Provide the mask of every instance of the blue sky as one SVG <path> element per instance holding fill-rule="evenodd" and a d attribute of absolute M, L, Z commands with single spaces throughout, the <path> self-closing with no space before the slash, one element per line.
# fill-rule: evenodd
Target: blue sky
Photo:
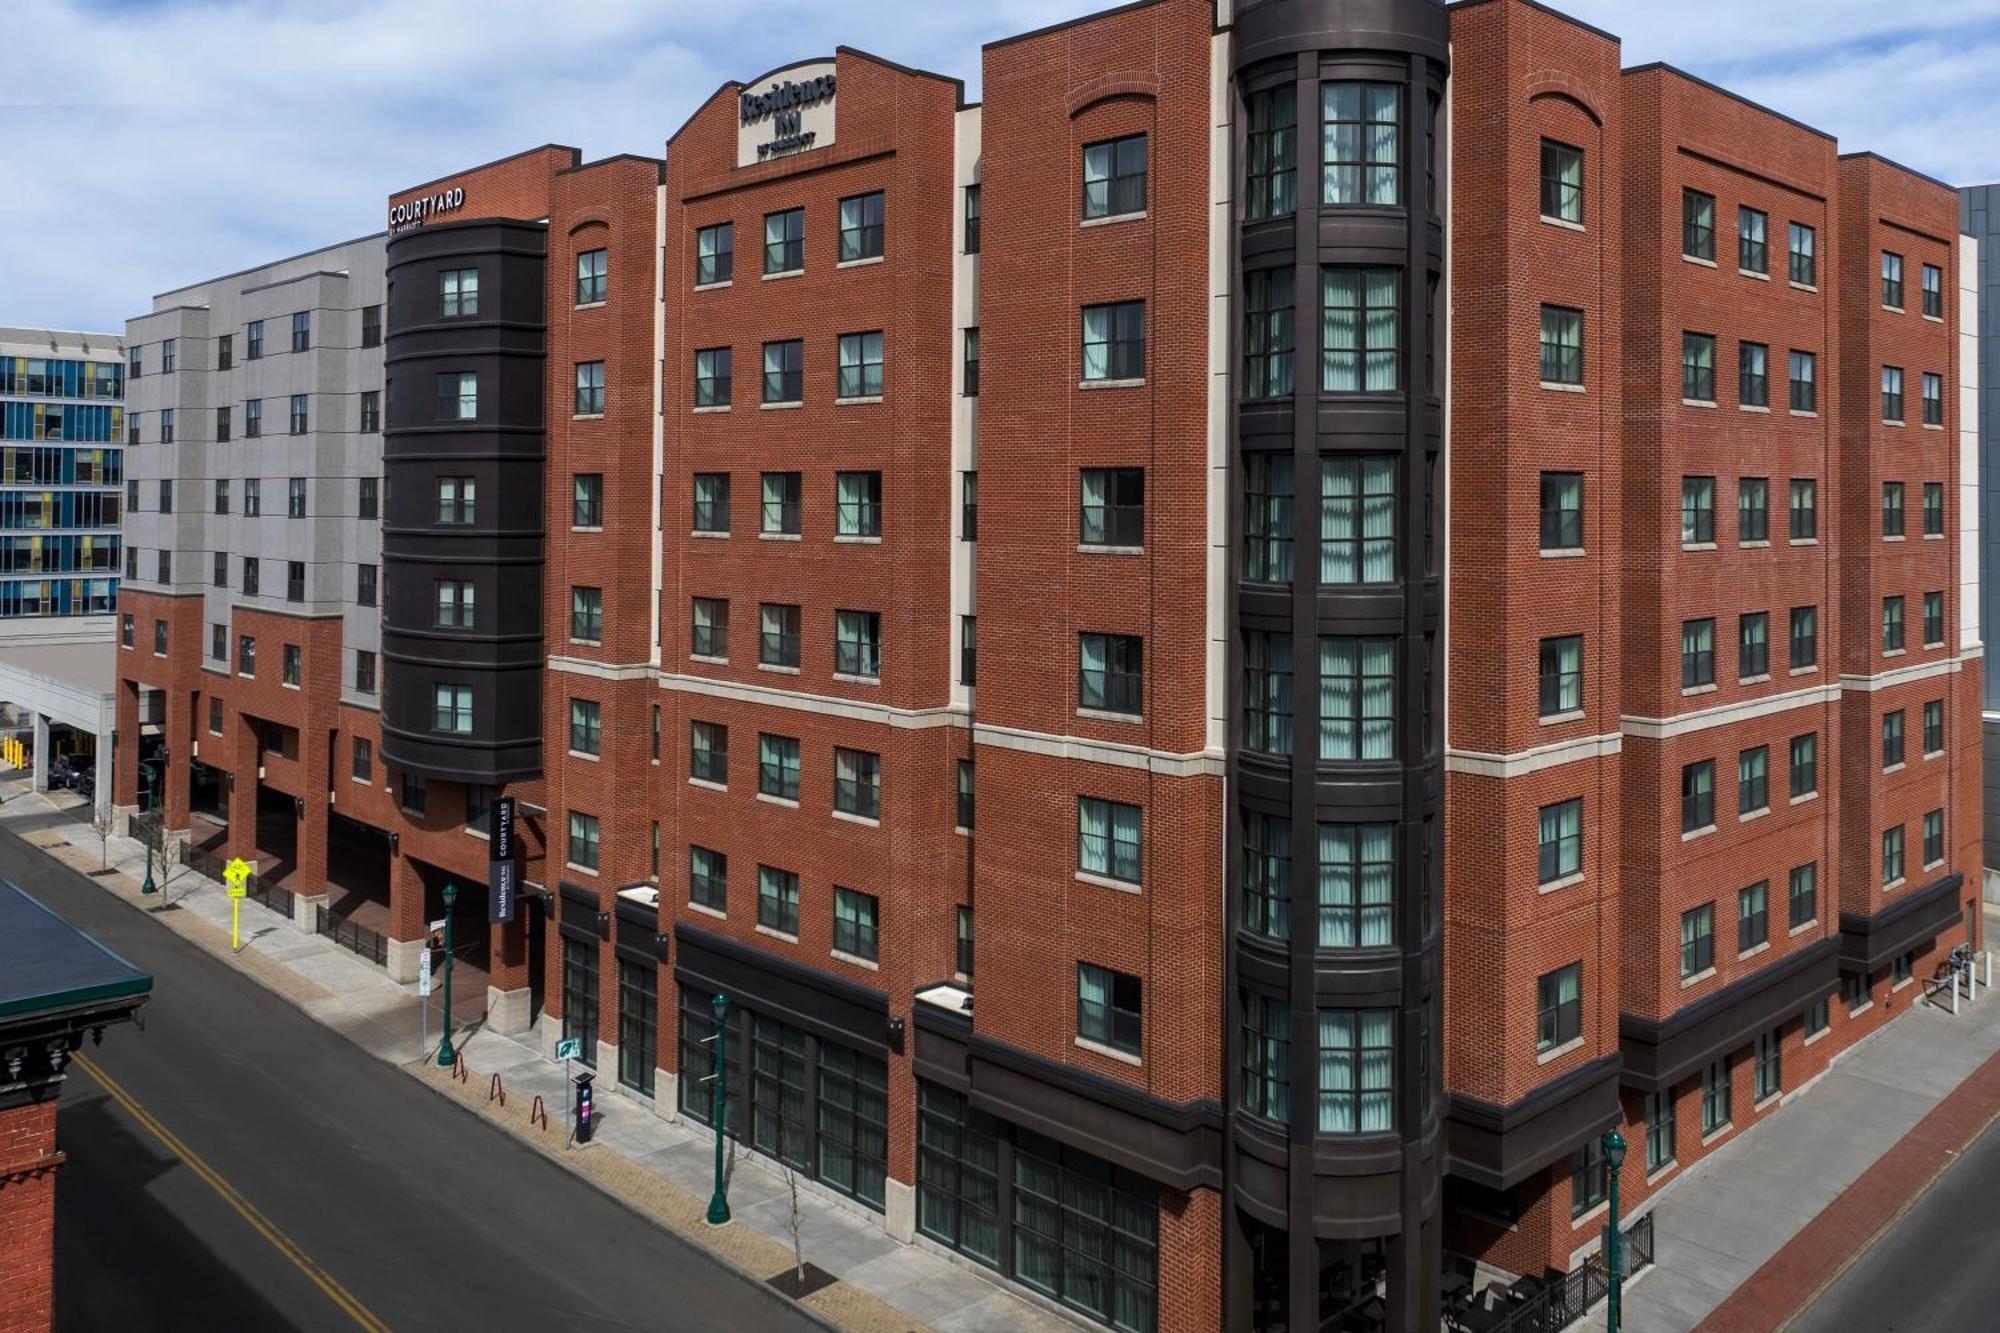
<path fill-rule="evenodd" d="M 0 324 L 119 330 L 156 292 L 378 229 L 389 191 L 551 140 L 575 144 L 591 158 L 619 152 L 660 153 L 665 138 L 719 83 L 847 44 L 965 79 L 976 97 L 981 42 L 1107 7 L 1088 0 L 549 0 L 5 0 L 9 36 L 35 35 L 31 58 L 11 61 L 0 99 L 10 164 L 0 199 Z M 1627 65 L 1665 59 L 1863 147 L 1957 183 L 2000 180 L 1994 73 L 2000 69 L 2000 0 L 1759 0 L 1557 0 L 1557 8 L 1622 35 Z"/>

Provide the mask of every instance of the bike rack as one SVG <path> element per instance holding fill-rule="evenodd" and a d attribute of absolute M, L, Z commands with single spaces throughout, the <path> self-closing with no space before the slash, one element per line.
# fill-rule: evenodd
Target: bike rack
<path fill-rule="evenodd" d="M 470 1073 L 468 1064 L 461 1055 L 454 1063 L 452 1077 L 464 1084 L 469 1081 Z"/>
<path fill-rule="evenodd" d="M 530 1121 L 531 1125 L 538 1123 L 545 1133 L 548 1128 L 548 1121 L 546 1108 L 542 1095 L 538 1094 L 534 1097 L 531 1109 Z"/>
<path fill-rule="evenodd" d="M 489 1103 L 497 1099 L 503 1109 L 506 1105 L 506 1096 L 500 1072 L 496 1071 L 492 1074 L 489 1085 Z"/>

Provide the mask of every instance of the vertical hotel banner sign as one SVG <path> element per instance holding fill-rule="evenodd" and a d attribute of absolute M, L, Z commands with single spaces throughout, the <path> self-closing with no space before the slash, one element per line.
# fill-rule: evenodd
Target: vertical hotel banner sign
<path fill-rule="evenodd" d="M 836 65 L 832 60 L 821 60 L 783 68 L 746 85 L 739 98 L 738 167 L 832 146 L 834 141 Z"/>
<path fill-rule="evenodd" d="M 519 872 L 515 841 L 516 799 L 509 794 L 492 799 L 489 809 L 489 921 L 494 923 L 511 922 L 515 917 L 519 886 Z"/>

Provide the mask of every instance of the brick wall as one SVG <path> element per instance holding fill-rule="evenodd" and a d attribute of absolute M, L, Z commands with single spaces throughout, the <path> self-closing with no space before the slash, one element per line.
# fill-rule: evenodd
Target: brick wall
<path fill-rule="evenodd" d="M 62 1160 L 56 1146 L 57 1104 L 53 1098 L 0 1111 L 0 1238 L 6 1238 L 0 1245 L 0 1333 L 43 1333 L 53 1325 L 53 1234 L 56 1168 Z"/>

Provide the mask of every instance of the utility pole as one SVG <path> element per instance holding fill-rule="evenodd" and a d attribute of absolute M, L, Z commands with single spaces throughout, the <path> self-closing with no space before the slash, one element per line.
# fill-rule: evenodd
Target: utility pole
<path fill-rule="evenodd" d="M 438 1064 L 442 1067 L 449 1067 L 455 1064 L 457 1056 L 451 1042 L 452 1012 L 452 983 L 454 948 L 454 922 L 452 909 L 457 893 L 455 883 L 448 881 L 443 890 L 442 898 L 446 913 L 444 930 L 443 1031 L 438 1054 Z"/>

